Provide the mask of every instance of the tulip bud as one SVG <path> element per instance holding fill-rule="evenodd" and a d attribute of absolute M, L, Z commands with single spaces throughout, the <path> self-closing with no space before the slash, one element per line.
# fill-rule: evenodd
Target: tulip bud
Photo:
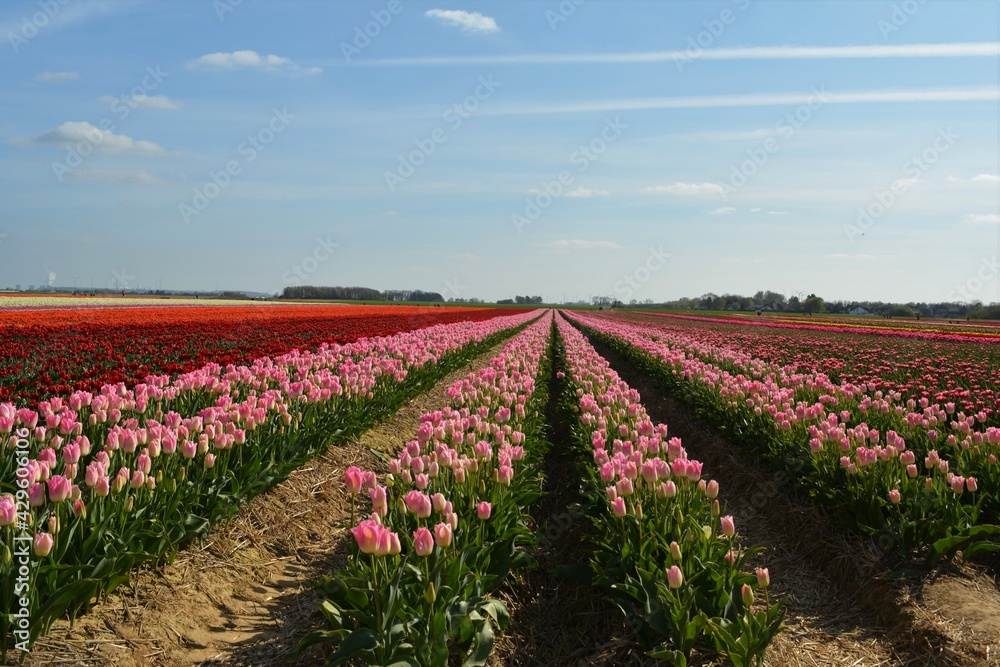
<path fill-rule="evenodd" d="M 429 603 L 427 604 L 433 605 L 436 600 L 436 593 L 433 581 L 430 581 L 427 588 L 425 592 L 425 600 Z"/>
<path fill-rule="evenodd" d="M 752 587 L 748 584 L 743 584 L 742 589 L 742 599 L 745 605 L 748 607 L 752 605 L 754 601 L 754 593 Z"/>
<path fill-rule="evenodd" d="M 677 590 L 683 583 L 684 578 L 681 569 L 676 565 L 672 565 L 667 571 L 667 577 L 670 588 Z"/>
<path fill-rule="evenodd" d="M 36 533 L 33 542 L 33 547 L 35 555 L 41 558 L 43 558 L 51 552 L 54 544 L 54 539 L 52 535 L 47 533 Z"/>
<path fill-rule="evenodd" d="M 767 588 L 770 583 L 769 573 L 768 568 L 757 568 L 755 571 L 759 587 L 763 588 Z"/>
<path fill-rule="evenodd" d="M 676 541 L 672 541 L 669 547 L 669 549 L 672 559 L 676 562 L 680 562 L 682 558 L 682 553 L 679 545 Z"/>

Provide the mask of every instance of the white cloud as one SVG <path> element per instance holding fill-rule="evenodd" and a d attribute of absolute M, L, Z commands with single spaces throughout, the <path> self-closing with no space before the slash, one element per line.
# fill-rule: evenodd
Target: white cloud
<path fill-rule="evenodd" d="M 566 197 L 575 198 L 590 198 L 595 196 L 604 197 L 610 196 L 607 190 L 591 188 L 580 187 L 573 190 L 567 191 L 565 194 Z"/>
<path fill-rule="evenodd" d="M 459 27 L 468 32 L 477 32 L 492 33 L 500 30 L 495 20 L 478 12 L 469 12 L 462 10 L 451 10 L 433 9 L 426 12 L 426 16 L 439 19 L 449 26 Z"/>
<path fill-rule="evenodd" d="M 654 193 L 666 193 L 681 196 L 695 196 L 720 195 L 724 193 L 723 186 L 713 183 L 708 183 L 692 184 L 679 182 L 668 185 L 654 186 L 646 188 L 645 192 Z"/>
<path fill-rule="evenodd" d="M 750 212 L 754 213 L 758 213 L 761 212 L 762 209 L 759 207 L 755 207 L 750 209 Z"/>
<path fill-rule="evenodd" d="M 46 71 L 36 76 L 35 80 L 40 82 L 53 83 L 77 79 L 79 75 L 76 71 L 58 72 L 54 72 Z"/>
<path fill-rule="evenodd" d="M 971 224 L 1000 224 L 1000 214 L 969 214 L 965 216 L 964 221 Z"/>
<path fill-rule="evenodd" d="M 126 105 L 131 108 L 142 108 L 166 110 L 175 110 L 183 108 L 183 104 L 170 99 L 163 95 L 147 95 L 143 96 L 137 96 L 116 98 L 112 96 L 103 96 L 97 99 L 102 102 L 110 105 L 119 102 Z"/>
<path fill-rule="evenodd" d="M 250 68 L 271 72 L 311 75 L 321 73 L 321 69 L 317 67 L 302 69 L 289 58 L 273 55 L 261 55 L 251 50 L 242 50 L 228 53 L 221 52 L 206 54 L 188 63 L 187 68 L 192 69 L 199 69 L 203 68 L 221 70 L 228 70 Z"/>
<path fill-rule="evenodd" d="M 51 130 L 31 139 L 28 143 L 34 145 L 52 144 L 63 145 L 74 145 L 82 142 L 91 144 L 96 152 L 111 154 L 127 153 L 149 155 L 161 155 L 165 152 L 158 144 L 149 141 L 135 140 L 128 136 L 107 131 L 103 131 L 88 122 L 71 122 L 66 122 Z"/>
<path fill-rule="evenodd" d="M 707 212 L 710 215 L 729 215 L 735 213 L 737 209 L 733 207 L 720 207 Z"/>
<path fill-rule="evenodd" d="M 553 251 L 561 253 L 567 253 L 573 250 L 600 249 L 609 249 L 616 250 L 622 247 L 618 244 L 610 241 L 571 239 L 560 239 L 544 245 L 543 246 Z"/>
<path fill-rule="evenodd" d="M 84 169 L 80 168 L 72 172 L 69 179 L 75 182 L 94 182 L 117 183 L 145 185 L 156 185 L 163 184 L 162 180 L 147 171 L 143 170 L 133 172 L 113 169 Z"/>
<path fill-rule="evenodd" d="M 789 211 L 785 210 L 769 210 L 768 213 L 770 215 L 787 215 Z"/>
<path fill-rule="evenodd" d="M 1000 176 L 992 174 L 981 174 L 974 176 L 971 180 L 972 183 L 981 184 L 989 184 L 991 185 L 1000 183 Z"/>
<path fill-rule="evenodd" d="M 397 211 L 393 210 L 388 210 L 383 213 L 384 216 L 390 217 L 394 217 L 398 215 Z"/>

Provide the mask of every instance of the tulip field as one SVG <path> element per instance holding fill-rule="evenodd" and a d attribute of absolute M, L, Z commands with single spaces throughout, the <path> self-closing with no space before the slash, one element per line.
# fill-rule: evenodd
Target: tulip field
<path fill-rule="evenodd" d="M 447 377 L 444 401 L 402 434 L 380 469 L 350 465 L 337 472 L 337 491 L 350 505 L 338 542 L 344 557 L 316 583 L 318 624 L 300 636 L 289 660 L 321 659 L 322 665 L 496 665 L 498 641 L 517 624 L 524 573 L 538 567 L 549 460 L 562 455 L 572 462 L 571 485 L 587 523 L 574 555 L 585 565 L 588 590 L 614 610 L 643 659 L 668 664 L 763 665 L 794 605 L 770 585 L 785 574 L 768 563 L 769 551 L 741 532 L 739 506 L 698 451 L 651 415 L 642 395 L 619 375 L 622 362 L 691 411 L 692 417 L 721 435 L 737 457 L 763 465 L 793 495 L 819 509 L 856 545 L 874 544 L 888 565 L 973 560 L 1000 550 L 1000 418 L 1000 338 L 986 328 L 949 329 L 904 325 L 713 318 L 633 312 L 289 305 L 143 305 L 127 307 L 0 308 L 0 614 L 4 656 L 24 657 L 58 620 L 85 616 L 130 582 L 139 567 L 167 568 L 179 552 L 331 447 L 344 445 Z"/>

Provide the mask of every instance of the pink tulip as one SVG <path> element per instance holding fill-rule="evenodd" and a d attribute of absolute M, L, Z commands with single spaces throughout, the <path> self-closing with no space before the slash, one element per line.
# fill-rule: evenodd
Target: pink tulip
<path fill-rule="evenodd" d="M 425 557 L 429 555 L 433 552 L 435 542 L 431 531 L 425 527 L 421 527 L 413 533 L 414 545 L 415 552 L 421 557 Z"/>
<path fill-rule="evenodd" d="M 748 584 L 743 584 L 741 592 L 742 594 L 742 599 L 745 605 L 748 607 L 752 605 L 754 601 L 754 593 L 752 587 Z"/>
<path fill-rule="evenodd" d="M 627 510 L 624 498 L 620 497 L 616 497 L 611 503 L 612 510 L 613 514 L 616 518 L 622 518 L 627 514 Z"/>
<path fill-rule="evenodd" d="M 440 513 L 444 512 L 445 507 L 447 503 L 446 497 L 441 493 L 436 493 L 431 496 L 432 505 L 434 510 Z"/>
<path fill-rule="evenodd" d="M 480 520 L 485 521 L 489 519 L 491 515 L 492 509 L 491 504 L 486 501 L 481 501 L 477 506 L 477 515 Z"/>
<path fill-rule="evenodd" d="M 668 584 L 673 589 L 679 589 L 683 583 L 684 579 L 682 571 L 677 565 L 673 565 L 666 571 Z"/>
<path fill-rule="evenodd" d="M 719 483 L 715 480 L 710 480 L 707 485 L 706 490 L 706 494 L 708 498 L 713 500 L 717 498 L 719 493 Z"/>
<path fill-rule="evenodd" d="M 423 493 L 417 490 L 410 490 L 403 498 L 404 503 L 408 510 L 413 513 L 419 518 L 426 518 L 431 515 L 432 507 L 432 502 L 430 497 Z"/>
<path fill-rule="evenodd" d="M 899 489 L 892 489 L 889 493 L 889 499 L 892 504 L 899 504 L 901 500 L 901 494 Z"/>
<path fill-rule="evenodd" d="M 375 521 L 369 519 L 362 522 L 351 531 L 362 553 L 367 554 L 374 554 L 377 548 L 380 531 L 382 527 Z"/>
<path fill-rule="evenodd" d="M 14 496 L 10 495 L 0 496 L 0 527 L 4 527 L 13 525 L 17 522 L 16 502 Z"/>
<path fill-rule="evenodd" d="M 205 455 L 204 462 L 206 469 L 210 469 L 214 468 L 215 462 L 215 455 L 210 452 Z"/>
<path fill-rule="evenodd" d="M 48 495 L 51 502 L 61 502 L 69 498 L 71 491 L 72 484 L 70 480 L 63 476 L 59 475 L 54 475 L 46 482 L 48 489 Z"/>
<path fill-rule="evenodd" d="M 45 492 L 45 487 L 40 483 L 35 483 L 30 486 L 28 491 L 29 501 L 29 507 L 39 507 L 45 504 L 46 495 Z"/>
<path fill-rule="evenodd" d="M 976 492 L 978 488 L 977 481 L 975 477 L 970 476 L 966 480 L 966 487 L 969 492 Z"/>
<path fill-rule="evenodd" d="M 768 568 L 757 568 L 755 572 L 758 584 L 758 586 L 762 588 L 766 588 L 770 585 L 770 581 L 769 572 Z"/>
<path fill-rule="evenodd" d="M 735 534 L 735 528 L 734 521 L 732 516 L 728 515 L 721 518 L 721 527 L 723 535 L 728 538 L 732 538 Z"/>
<path fill-rule="evenodd" d="M 36 533 L 33 542 L 33 546 L 35 555 L 41 558 L 46 557 L 51 551 L 54 545 L 54 536 L 48 533 Z"/>
<path fill-rule="evenodd" d="M 447 523 L 440 523 L 435 526 L 434 531 L 435 540 L 438 547 L 445 548 L 451 545 L 453 538 L 453 533 L 452 526 Z"/>

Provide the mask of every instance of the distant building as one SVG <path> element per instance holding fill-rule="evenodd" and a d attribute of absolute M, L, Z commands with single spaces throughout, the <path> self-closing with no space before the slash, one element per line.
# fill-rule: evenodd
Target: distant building
<path fill-rule="evenodd" d="M 857 315 L 866 316 L 873 314 L 864 308 L 859 306 L 849 310 L 849 314 L 853 315 Z"/>

